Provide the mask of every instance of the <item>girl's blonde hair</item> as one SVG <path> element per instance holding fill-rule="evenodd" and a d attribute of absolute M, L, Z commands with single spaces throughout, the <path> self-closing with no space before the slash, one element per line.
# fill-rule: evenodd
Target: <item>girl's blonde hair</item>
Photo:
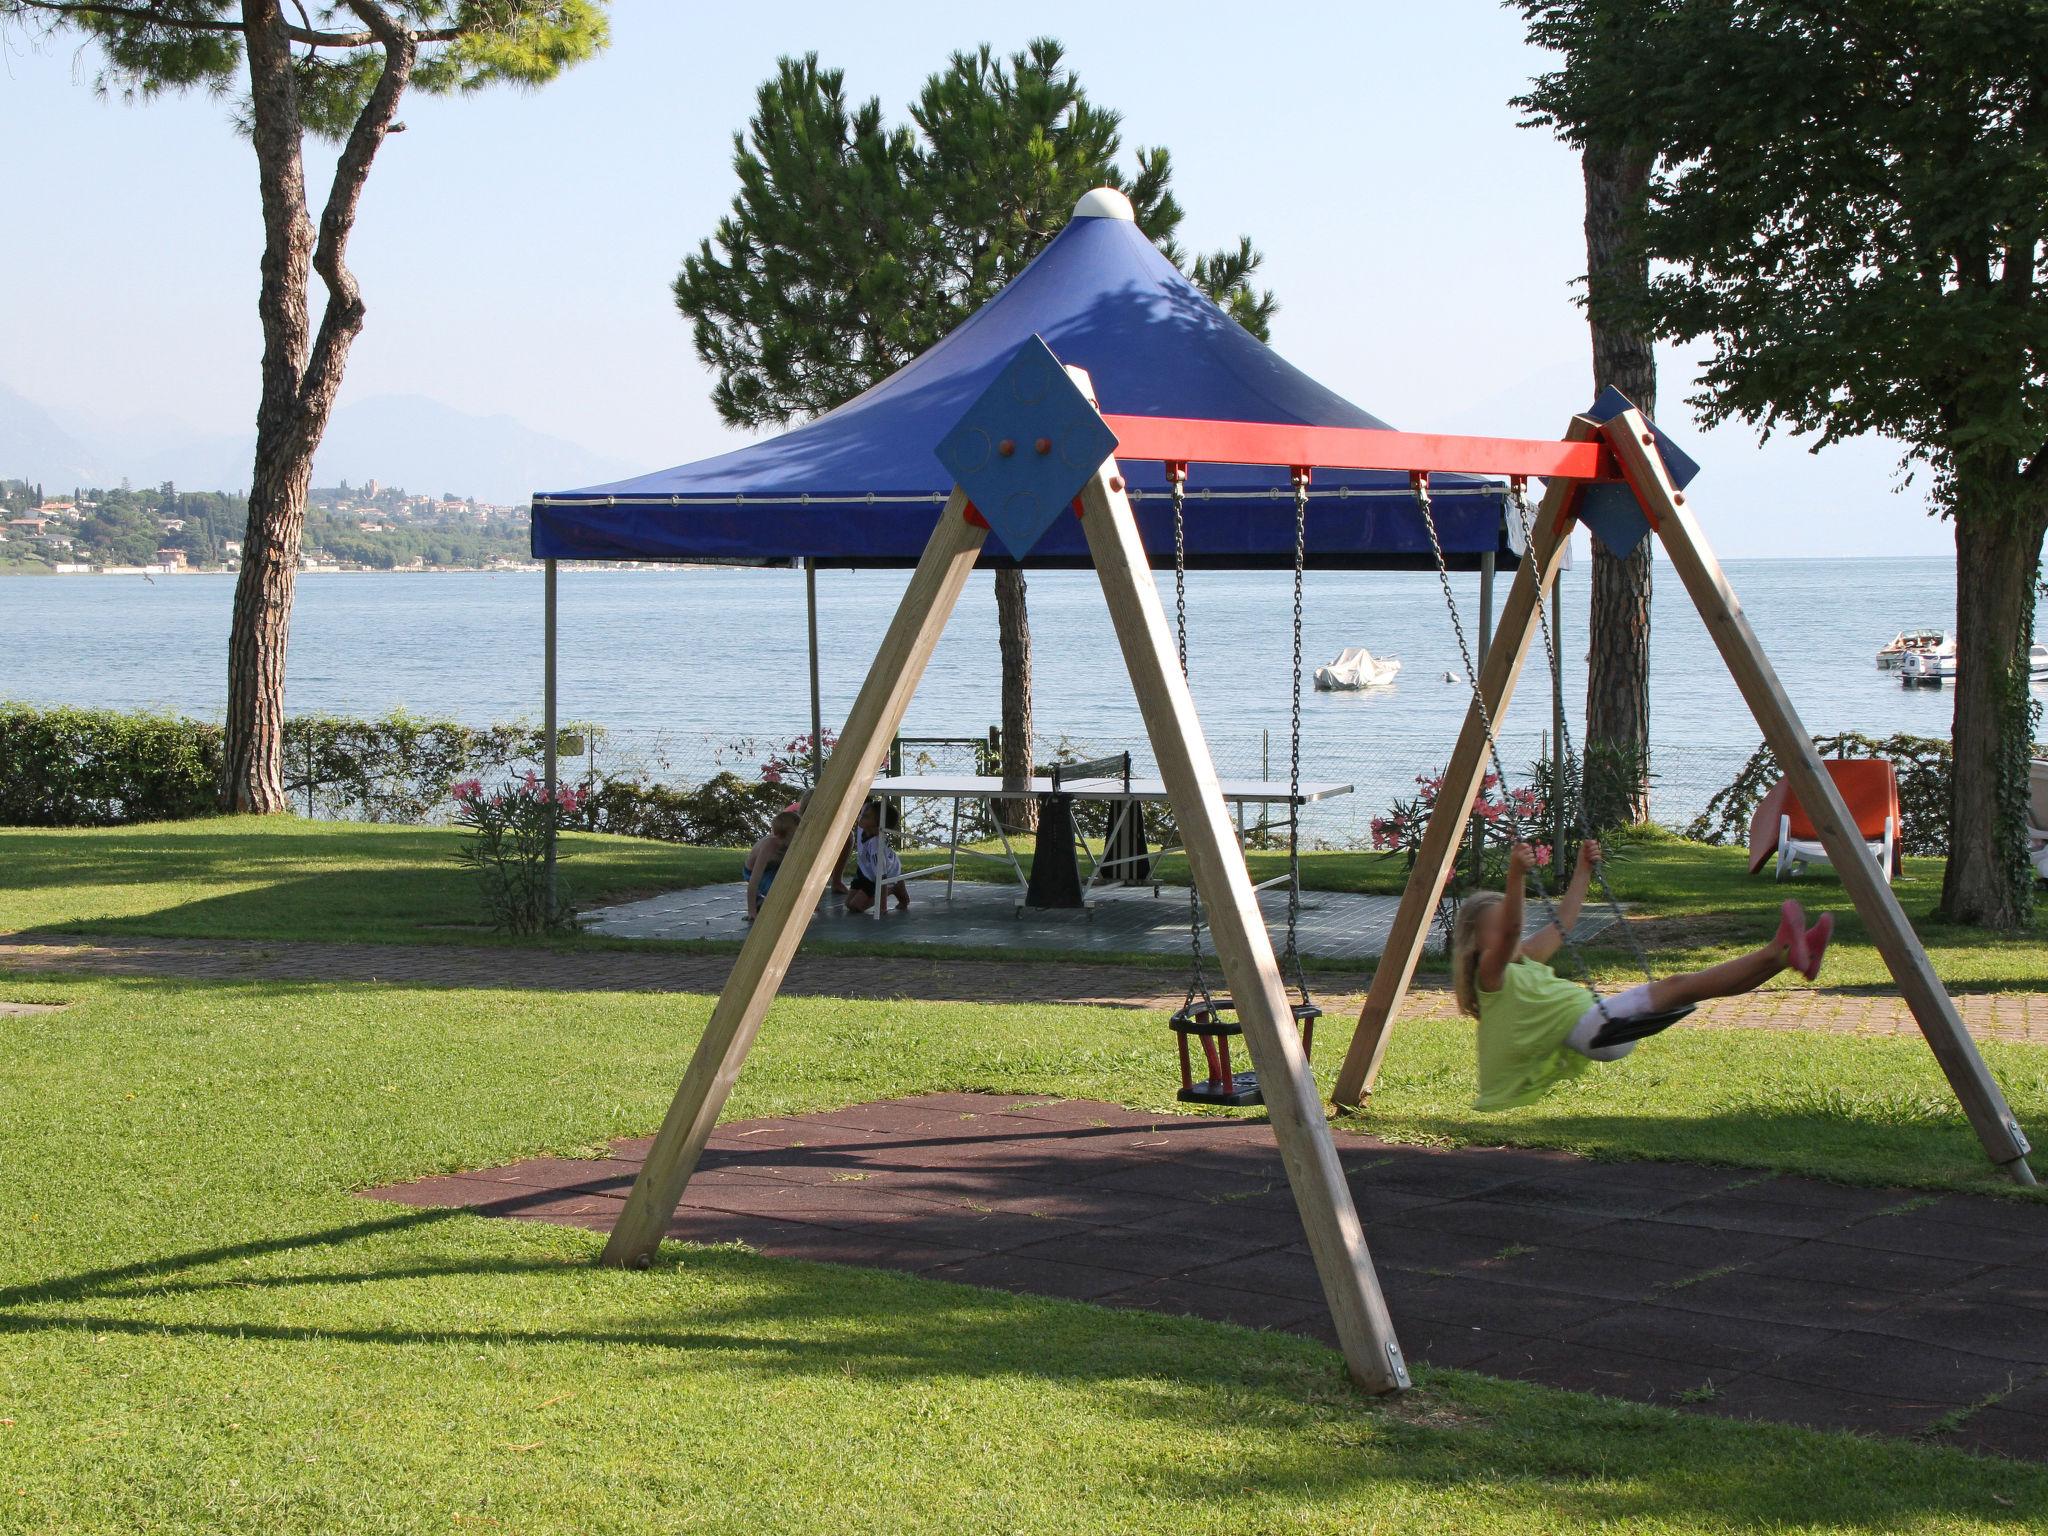
<path fill-rule="evenodd" d="M 1487 914 L 1499 906 L 1504 898 L 1499 892 L 1481 891 L 1466 896 L 1458 905 L 1452 936 L 1452 965 L 1454 994 L 1459 1010 L 1476 1019 L 1480 1014 L 1477 973 L 1483 922 Z"/>

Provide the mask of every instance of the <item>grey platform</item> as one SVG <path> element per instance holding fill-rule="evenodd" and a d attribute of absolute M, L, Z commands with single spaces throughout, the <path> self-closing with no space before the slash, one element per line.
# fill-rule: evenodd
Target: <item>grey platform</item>
<path fill-rule="evenodd" d="M 1166 886 L 1156 898 L 1150 888 L 1105 887 L 1090 891 L 1091 911 L 1018 911 L 1019 892 L 1013 884 L 957 882 L 950 902 L 938 882 L 912 882 L 909 912 L 890 911 L 884 919 L 847 913 L 840 898 L 828 894 L 817 909 L 806 940 L 850 944 L 917 944 L 1106 955 L 1187 953 L 1188 904 L 1185 887 Z M 737 882 L 684 889 L 584 914 L 589 931 L 615 937 L 681 940 L 738 940 L 746 936 L 744 885 Z M 1300 953 L 1320 959 L 1375 959 L 1384 947 L 1399 901 L 1397 896 L 1313 891 L 1304 894 L 1299 930 Z M 1259 892 L 1260 906 L 1277 950 L 1283 943 L 1287 901 L 1284 888 Z M 1605 915 L 1586 915 L 1575 935 L 1582 942 L 1609 926 Z M 1529 930 L 1540 928 L 1545 919 L 1533 902 Z M 1204 933 L 1204 953 L 1214 954 Z"/>

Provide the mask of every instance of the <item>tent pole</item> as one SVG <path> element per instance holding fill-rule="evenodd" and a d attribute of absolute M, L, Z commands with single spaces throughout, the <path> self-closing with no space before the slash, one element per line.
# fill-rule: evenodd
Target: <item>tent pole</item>
<path fill-rule="evenodd" d="M 804 557 L 807 607 L 811 737 L 811 783 L 815 787 L 821 778 L 823 762 L 819 634 L 816 569 L 813 557 Z"/>
<path fill-rule="evenodd" d="M 1552 817 L 1553 871 L 1571 867 L 1565 848 L 1565 809 L 1562 791 L 1566 766 L 1564 743 L 1565 729 L 1563 681 L 1563 644 L 1562 566 L 1558 580 L 1552 587 L 1551 608 L 1553 651 L 1550 661 L 1552 696 L 1552 772 L 1553 798 Z M 1584 793 L 1583 781 L 1579 792 Z"/>
<path fill-rule="evenodd" d="M 1878 949 L 1990 1160 L 2023 1185 L 2036 1183 L 2026 1159 L 2030 1146 L 1884 874 L 1873 860 L 1846 806 L 1681 493 L 1671 481 L 1644 418 L 1632 408 L 1617 415 L 1603 428 L 1632 488 L 1788 780 L 1827 852 L 1840 882 Z"/>
<path fill-rule="evenodd" d="M 544 890 L 548 917 L 552 921 L 558 902 L 556 795 L 558 777 L 557 732 L 558 717 L 557 647 L 558 633 L 558 562 L 550 557 L 544 564 L 544 735 L 543 776 L 547 810 L 544 867 Z"/>
<path fill-rule="evenodd" d="M 1471 811 L 1491 758 L 1477 700 L 1470 705 L 1442 782 L 1354 1034 L 1331 1094 L 1336 1105 L 1355 1107 L 1370 1093 L 1386 1048 L 1395 1011 L 1406 992 L 1427 941 Z M 1504 603 L 1499 636 L 1481 673 L 1478 686 L 1493 720 L 1500 720 L 1508 707 L 1537 629 L 1540 605 L 1557 573 L 1577 482 L 1553 478 L 1535 517 L 1530 547 L 1519 564 Z M 1588 418 L 1577 417 L 1568 428 L 1567 442 L 1577 444 L 1597 437 L 1600 427 Z"/>
<path fill-rule="evenodd" d="M 1496 570 L 1496 556 L 1493 550 L 1482 552 L 1479 569 L 1479 603 L 1477 649 L 1478 664 L 1483 672 L 1492 641 L 1494 612 L 1494 589 Z M 1469 879 L 1475 888 L 1484 881 L 1485 850 L 1485 824 L 1481 822 L 1474 825 L 1469 852 Z M 1501 789 L 1505 798 L 1505 764 L 1495 766 L 1502 775 Z"/>
<path fill-rule="evenodd" d="M 841 731 L 842 750 L 835 750 L 783 859 L 782 867 L 734 963 L 672 1102 L 603 1251 L 602 1263 L 645 1269 L 659 1246 L 814 912 L 874 777 L 881 754 L 897 731 L 924 670 L 981 552 L 987 529 L 967 522 L 968 498 L 956 487 L 940 517 Z"/>

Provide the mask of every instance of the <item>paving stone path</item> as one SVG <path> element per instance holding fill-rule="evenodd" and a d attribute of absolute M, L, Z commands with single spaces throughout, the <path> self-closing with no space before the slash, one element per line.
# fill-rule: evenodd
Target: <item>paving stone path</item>
<path fill-rule="evenodd" d="M 2048 1202 L 1866 1189 L 1692 1165 L 1599 1163 L 1546 1151 L 1426 1149 L 1345 1134 L 1338 1145 L 1409 1358 L 1706 1413 L 1897 1436 L 2048 1461 Z M 1108 1103 L 941 1093 L 794 1118 L 727 1123 L 716 1130 L 670 1235 L 698 1242 L 741 1241 L 768 1255 L 905 1270 L 938 1279 L 1292 1331 L 1335 1342 L 1269 1127 L 1257 1121 L 1147 1117 Z M 618 1141 L 609 1160 L 544 1159 L 371 1191 L 374 1198 L 607 1230 L 650 1142 Z"/>
<path fill-rule="evenodd" d="M 0 934 L 0 973 L 150 976 L 204 980 L 377 981 L 410 985 L 589 991 L 717 992 L 732 964 L 733 954 L 685 950 L 576 950 L 148 938 L 31 933 Z M 873 957 L 801 953 L 783 990 L 799 995 L 1003 1003 L 1053 1002 L 1160 1010 L 1176 1007 L 1184 998 L 1179 970 L 1128 965 Z M 1914 1033 L 1916 1026 L 1897 995 L 1873 990 L 1775 989 L 1761 994 L 1706 1003 L 1689 1026 L 1755 1028 L 1877 1036 Z M 2048 1043 L 2048 992 L 1958 994 L 1956 1001 L 1970 1030 L 1979 1037 Z M 1334 1016 L 1355 1013 L 1370 982 L 1370 972 L 1318 972 L 1312 978 L 1320 999 Z M 1423 979 L 1404 1008 L 1408 1018 L 1455 1012 L 1442 985 Z"/>

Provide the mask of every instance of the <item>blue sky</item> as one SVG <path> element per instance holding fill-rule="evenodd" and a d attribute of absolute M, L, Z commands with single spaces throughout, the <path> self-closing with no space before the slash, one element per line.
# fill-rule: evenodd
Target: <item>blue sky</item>
<path fill-rule="evenodd" d="M 611 52 L 542 91 L 411 103 L 374 169 L 351 254 L 370 308 L 344 398 L 423 393 L 475 414 L 503 413 L 649 470 L 731 447 L 667 290 L 681 255 L 709 232 L 731 196 L 730 141 L 778 54 L 815 50 L 895 114 L 952 48 L 1059 36 L 1096 99 L 1125 113 L 1127 142 L 1170 146 L 1191 249 L 1254 237 L 1281 302 L 1273 342 L 1292 361 L 1401 428 L 1552 435 L 1591 398 L 1587 340 L 1571 287 L 1584 262 L 1576 159 L 1542 132 L 1520 128 L 1507 101 L 1540 64 L 1510 14 L 1485 0 L 1406 5 L 1175 6 L 1163 31 L 1156 8 L 1045 1 L 1027 13 L 901 0 L 884 8 L 789 2 L 757 9 L 618 0 Z M 252 160 L 220 102 L 200 96 L 129 106 L 92 92 L 93 59 L 68 43 L 28 49 L 16 38 L 0 60 L 0 139 L 10 146 L 0 258 L 0 382 L 54 407 L 236 432 L 254 416 L 258 231 Z M 1695 500 L 1724 555 L 1950 552 L 1946 526 L 1926 516 L 1921 486 L 1894 494 L 1896 451 L 1875 440 L 1812 454 L 1735 426 L 1701 434 L 1688 419 L 1686 353 L 1664 355 L 1661 417 L 1706 465 Z"/>

